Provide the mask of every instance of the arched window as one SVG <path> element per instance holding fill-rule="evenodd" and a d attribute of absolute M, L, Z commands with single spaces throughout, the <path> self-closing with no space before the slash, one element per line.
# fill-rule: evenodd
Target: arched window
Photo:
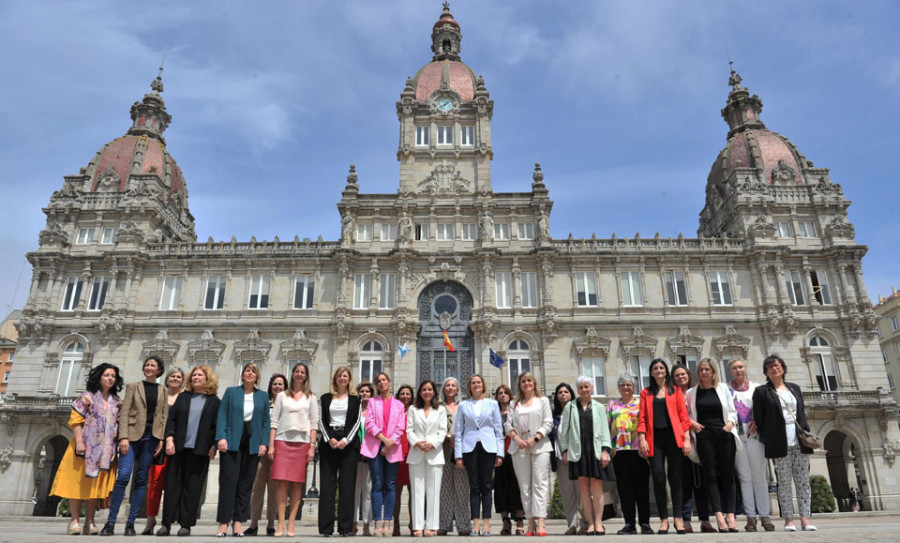
<path fill-rule="evenodd" d="M 810 340 L 809 344 L 810 348 L 810 357 L 814 365 L 814 370 L 817 383 L 821 391 L 834 391 L 838 389 L 838 376 L 833 361 L 831 346 L 827 340 L 821 336 L 813 336 Z"/>
<path fill-rule="evenodd" d="M 507 357 L 509 372 L 509 382 L 514 396 L 518 394 L 517 379 L 523 373 L 531 371 L 531 354 L 529 345 L 524 340 L 513 340 L 509 345 Z"/>
<path fill-rule="evenodd" d="M 383 347 L 378 341 L 368 341 L 363 346 L 361 350 L 360 361 L 360 374 L 361 380 L 372 382 L 375 376 L 382 372 L 384 356 Z"/>
<path fill-rule="evenodd" d="M 78 388 L 79 371 L 84 355 L 84 345 L 79 342 L 73 342 L 68 344 L 64 350 L 60 363 L 55 392 L 61 396 L 73 396 Z"/>

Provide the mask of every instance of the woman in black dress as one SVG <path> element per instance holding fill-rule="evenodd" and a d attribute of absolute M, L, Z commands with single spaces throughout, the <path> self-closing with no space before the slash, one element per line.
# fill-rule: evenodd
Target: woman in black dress
<path fill-rule="evenodd" d="M 525 535 L 523 524 L 524 516 L 523 506 L 517 478 L 513 467 L 512 462 L 505 462 L 494 470 L 494 499 L 495 509 L 502 517 L 503 527 L 499 535 L 511 535 L 512 529 L 510 515 L 514 515 L 516 523 L 516 535 Z M 501 418 L 505 428 L 508 416 L 508 410 L 512 397 L 511 389 L 505 385 L 500 385 L 495 391 L 494 397 L 500 406 Z M 504 453 L 508 453 L 510 442 L 510 437 L 506 436 Z"/>

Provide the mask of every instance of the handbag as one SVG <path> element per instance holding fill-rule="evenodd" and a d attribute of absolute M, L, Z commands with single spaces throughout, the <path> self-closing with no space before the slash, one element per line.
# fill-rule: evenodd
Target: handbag
<path fill-rule="evenodd" d="M 776 395 L 784 406 L 786 407 L 788 412 L 791 416 L 795 425 L 797 438 L 801 445 L 804 447 L 815 450 L 821 448 L 822 444 L 820 438 L 815 434 L 802 428 L 794 414 L 781 396 L 776 391 Z"/>
<path fill-rule="evenodd" d="M 701 464 L 698 451 L 697 452 L 696 439 L 692 431 L 690 438 L 692 449 L 688 456 L 689 459 L 695 464 L 699 465 Z"/>

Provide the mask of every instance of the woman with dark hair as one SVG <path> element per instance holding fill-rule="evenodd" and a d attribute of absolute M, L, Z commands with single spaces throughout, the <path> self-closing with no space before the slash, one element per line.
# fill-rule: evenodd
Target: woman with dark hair
<path fill-rule="evenodd" d="M 292 538 L 295 534 L 295 520 L 301 504 L 301 486 L 306 480 L 308 462 L 313 461 L 319 420 L 318 403 L 310 388 L 308 366 L 303 363 L 296 363 L 292 369 L 289 388 L 277 396 L 270 418 L 271 427 L 268 452 L 272 465 L 270 477 L 277 481 L 277 498 L 278 527 L 273 535 L 279 537 L 286 535 Z M 290 488 L 290 510 L 286 517 L 285 510 L 287 503 L 289 486 Z"/>
<path fill-rule="evenodd" d="M 56 472 L 50 495 L 70 499 L 70 520 L 67 530 L 67 535 L 96 535 L 98 530 L 94 523 L 94 515 L 97 508 L 110 494 L 115 483 L 116 463 L 116 439 L 121 402 L 117 394 L 122 390 L 123 381 L 116 366 L 107 363 L 103 363 L 91 369 L 86 381 L 85 391 L 73 402 L 68 425 L 73 431 L 73 436 Z M 86 499 L 85 522 L 83 532 L 80 523 L 81 506 Z"/>
<path fill-rule="evenodd" d="M 494 470 L 494 478 L 493 482 L 495 511 L 501 515 L 503 526 L 499 535 L 512 535 L 511 514 L 516 522 L 516 535 L 525 535 L 523 526 L 524 514 L 521 494 L 518 481 L 512 462 L 504 462 Z M 508 420 L 509 406 L 513 397 L 511 389 L 506 385 L 499 385 L 495 391 L 494 398 L 497 402 L 500 409 L 502 423 L 505 427 Z M 504 443 L 504 452 L 508 454 L 511 438 L 507 436 Z"/>
<path fill-rule="evenodd" d="M 447 432 L 447 421 L 446 410 L 437 401 L 436 385 L 429 379 L 419 385 L 414 406 L 410 407 L 407 414 L 406 433 L 410 446 L 410 451 L 406 461 L 409 465 L 411 484 L 412 519 L 413 535 L 417 537 L 435 535 L 439 521 L 441 480 L 445 457 L 443 453 L 442 444 Z"/>
<path fill-rule="evenodd" d="M 165 451 L 169 457 L 166 478 L 162 525 L 157 532 L 157 536 L 170 536 L 171 524 L 177 519 L 180 526 L 177 536 L 190 536 L 192 526 L 196 524 L 201 499 L 208 472 L 209 464 L 216 454 L 215 432 L 220 400 L 217 396 L 218 386 L 218 377 L 210 366 L 201 364 L 191 370 L 188 382 L 185 387 L 186 394 L 180 394 L 169 411 L 165 434 Z"/>
<path fill-rule="evenodd" d="M 467 386 L 467 399 L 460 404 L 457 414 L 455 452 L 457 468 L 466 470 L 470 491 L 470 510 L 474 532 L 481 536 L 490 535 L 490 527 L 492 492 L 492 470 L 502 464 L 504 439 L 501 419 L 497 402 L 485 396 L 485 384 L 482 376 L 474 373 L 469 379 Z"/>
<path fill-rule="evenodd" d="M 564 535 L 586 534 L 588 525 L 581 512 L 578 482 L 570 480 L 568 476 L 568 463 L 564 459 L 559 447 L 559 430 L 565 406 L 575 398 L 575 392 L 568 383 L 561 383 L 556 387 L 553 397 L 553 419 L 554 427 L 550 434 L 550 439 L 554 449 L 554 454 L 551 469 L 557 473 L 556 478 L 563 504 L 568 528 Z"/>
<path fill-rule="evenodd" d="M 815 531 L 816 527 L 811 522 L 811 490 L 809 476 L 809 456 L 814 451 L 801 443 L 797 435 L 797 427 L 810 431 L 801 390 L 799 386 L 784 380 L 788 367 L 778 355 L 771 355 L 763 361 L 763 371 L 767 379 L 765 385 L 757 387 L 753 394 L 753 417 L 760 439 L 764 445 L 766 458 L 774 459 L 778 483 L 778 498 L 785 531 L 797 531 L 794 521 L 793 493 L 791 485 L 792 478 L 796 488 L 802 531 Z"/>
<path fill-rule="evenodd" d="M 270 425 L 268 394 L 257 387 L 260 377 L 260 369 L 256 363 L 245 364 L 241 374 L 242 385 L 226 388 L 218 414 L 216 437 L 220 453 L 219 480 L 219 500 L 217 509 L 218 537 L 225 535 L 230 521 L 233 534 L 243 536 L 242 524 L 250 517 L 251 494 L 259 457 L 266 456 Z"/>
<path fill-rule="evenodd" d="M 113 535 L 118 512 L 125 495 L 125 490 L 134 475 L 129 514 L 126 521 L 124 536 L 135 536 L 134 523 L 147 491 L 150 466 L 154 456 L 160 453 L 168 409 L 168 403 L 159 400 L 163 397 L 163 387 L 155 382 L 164 372 L 164 365 L 161 359 L 152 355 L 144 361 L 142 368 L 145 380 L 127 384 L 125 392 L 119 426 L 119 463 L 116 481 L 110 500 L 108 518 L 99 535 L 104 536 Z"/>
<path fill-rule="evenodd" d="M 358 459 L 354 493 L 354 521 L 352 525 L 352 535 L 357 535 L 359 522 L 363 524 L 363 536 L 370 536 L 370 524 L 372 520 L 372 511 L 371 494 L 372 486 L 368 463 L 368 459 L 360 454 Z M 367 381 L 361 381 L 357 387 L 358 394 L 360 399 L 360 423 L 358 431 L 358 438 L 360 445 L 365 437 L 365 421 L 367 413 L 368 403 L 375 393 L 374 385 Z"/>
<path fill-rule="evenodd" d="M 404 486 L 407 488 L 408 494 L 407 507 L 410 520 L 409 528 L 412 533 L 412 510 L 409 467 L 406 461 L 410 448 L 406 433 L 406 415 L 412 403 L 415 392 L 411 385 L 404 384 L 400 386 L 395 394 L 395 399 L 399 400 L 404 406 L 403 432 L 401 435 L 401 445 L 403 456 L 403 460 L 399 463 L 396 484 L 396 495 L 393 513 L 394 520 L 393 533 L 394 538 L 401 536 L 400 525 L 400 513 L 402 497 L 402 490 Z"/>
<path fill-rule="evenodd" d="M 335 514 L 334 506 L 336 491 L 339 495 L 338 514 L 338 531 L 342 537 L 351 535 L 353 527 L 353 507 L 360 442 L 358 432 L 361 423 L 360 412 L 360 401 L 353 388 L 350 367 L 340 365 L 335 371 L 332 378 L 330 392 L 321 395 L 321 404 L 320 431 L 323 439 L 319 445 L 321 486 L 318 514 L 319 533 L 327 537 L 334 533 Z"/>
<path fill-rule="evenodd" d="M 717 533 L 717 529 L 710 524 L 709 509 L 709 502 L 706 487 L 702 482 L 702 475 L 700 466 L 686 456 L 682 460 L 683 467 L 682 472 L 682 487 L 683 505 L 681 514 L 686 532 L 694 533 L 691 523 L 693 508 L 695 504 L 700 522 L 700 531 L 704 533 Z M 672 366 L 672 374 L 673 383 L 686 396 L 688 390 L 696 385 L 694 375 L 688 367 L 679 363 Z M 680 512 L 674 511 L 672 516 L 677 516 Z"/>
<path fill-rule="evenodd" d="M 680 388 L 674 386 L 665 360 L 658 358 L 651 361 L 649 371 L 651 378 L 649 386 L 641 391 L 638 430 L 641 454 L 650 459 L 656 502 L 661 522 L 658 534 L 667 534 L 669 526 L 666 493 L 666 472 L 668 476 L 676 532 L 680 534 L 686 533 L 682 519 L 679 514 L 682 510 L 682 455 L 688 456 L 692 449 L 690 438 L 690 423 L 683 394 Z"/>
<path fill-rule="evenodd" d="M 649 468 L 647 460 L 641 456 L 638 447 L 639 397 L 634 396 L 635 384 L 632 375 L 624 375 L 618 378 L 617 386 L 621 398 L 611 400 L 608 406 L 608 416 L 610 429 L 615 451 L 613 458 L 613 463 L 625 526 L 616 533 L 620 535 L 634 535 L 638 533 L 635 521 L 635 508 L 642 534 L 646 535 L 654 533 L 650 525 L 649 500 Z"/>
<path fill-rule="evenodd" d="M 252 489 L 251 502 L 251 524 L 243 533 L 249 536 L 258 534 L 258 523 L 262 515 L 263 499 L 266 503 L 266 515 L 267 521 L 266 534 L 270 536 L 275 533 L 274 523 L 277 517 L 276 502 L 276 496 L 277 482 L 270 478 L 271 461 L 267 453 L 259 456 L 256 475 Z M 276 396 L 285 390 L 287 385 L 287 379 L 283 374 L 277 373 L 270 377 L 267 390 L 270 418 Z"/>
<path fill-rule="evenodd" d="M 452 530 L 454 519 L 459 536 L 468 536 L 471 532 L 470 528 L 469 487 L 466 474 L 462 469 L 443 469 L 442 476 L 440 502 L 441 506 L 440 515 L 440 528 L 436 534 L 441 535 L 448 535 Z M 455 464 L 455 448 L 457 413 L 460 405 L 458 400 L 459 386 L 458 380 L 454 377 L 447 377 L 442 384 L 441 390 L 443 401 L 448 417 L 448 432 L 443 444 L 445 462 Z"/>
<path fill-rule="evenodd" d="M 150 468 L 149 474 L 147 498 L 147 516 L 145 528 L 140 535 L 152 535 L 156 524 L 156 518 L 159 513 L 162 494 L 164 489 L 166 468 L 168 461 L 168 457 L 162 448 L 155 456 Z M 185 380 L 184 371 L 177 367 L 173 367 L 166 373 L 164 380 L 166 395 L 167 412 L 173 406 L 175 401 L 182 390 Z M 167 415 L 163 422 L 163 433 L 164 435 Z M 165 445 L 161 441 L 161 447 Z"/>
<path fill-rule="evenodd" d="M 403 404 L 391 396 L 391 379 L 386 373 L 382 372 L 376 376 L 375 382 L 378 395 L 369 400 L 366 419 L 366 434 L 362 446 L 361 454 L 369 459 L 370 472 L 372 479 L 372 494 L 373 515 L 375 526 L 373 535 L 390 537 L 395 495 L 395 487 L 397 470 L 402 457 L 402 450 L 400 446 L 401 435 L 405 425 Z"/>

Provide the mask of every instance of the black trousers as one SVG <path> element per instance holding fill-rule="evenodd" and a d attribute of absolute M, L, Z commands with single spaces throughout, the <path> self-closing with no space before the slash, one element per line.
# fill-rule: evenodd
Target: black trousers
<path fill-rule="evenodd" d="M 335 517 L 335 494 L 339 490 L 337 519 L 338 523 L 338 532 L 342 534 L 351 532 L 354 518 L 354 497 L 357 467 L 360 455 L 359 447 L 347 447 L 343 449 L 332 449 L 328 443 L 323 441 L 319 446 L 320 477 L 321 483 L 318 512 L 319 533 L 323 535 L 333 534 Z M 332 429 L 329 434 L 339 441 L 344 438 L 343 432 Z"/>
<path fill-rule="evenodd" d="M 470 492 L 470 511 L 472 519 L 491 519 L 492 494 L 492 474 L 497 456 L 495 453 L 488 453 L 479 441 L 471 452 L 463 453 L 463 462 L 467 473 Z"/>
<path fill-rule="evenodd" d="M 711 510 L 715 513 L 735 513 L 735 491 L 734 487 L 735 473 L 735 456 L 736 448 L 734 436 L 720 428 L 707 428 L 697 434 L 697 449 L 701 461 L 702 483 L 706 489 Z"/>
<path fill-rule="evenodd" d="M 709 521 L 709 503 L 706 486 L 702 481 L 702 476 L 700 466 L 696 464 L 687 457 L 684 457 L 682 461 L 683 466 L 682 475 L 683 503 L 683 509 L 681 517 L 684 521 L 691 521 L 693 510 L 693 506 L 696 505 L 699 521 Z M 677 510 L 672 514 L 677 516 Z"/>
<path fill-rule="evenodd" d="M 186 448 L 169 458 L 166 474 L 165 495 L 162 522 L 163 526 L 170 526 L 176 519 L 181 526 L 189 528 L 196 525 L 200 502 L 207 476 L 210 461 L 208 454 L 195 454 L 194 448 Z"/>
<path fill-rule="evenodd" d="M 252 489 L 258 465 L 258 449 L 254 451 L 249 451 L 249 444 L 251 428 L 249 422 L 245 422 L 238 451 L 228 451 L 220 454 L 219 483 L 219 501 L 217 511 L 217 523 L 227 523 L 235 521 L 243 523 L 250 518 L 250 509 Z"/>
<path fill-rule="evenodd" d="M 616 484 L 621 504 L 624 521 L 629 525 L 635 526 L 635 510 L 637 505 L 638 520 L 642 524 L 649 523 L 650 519 L 649 508 L 649 481 L 650 469 L 647 461 L 640 457 L 638 450 L 621 450 L 616 452 L 612 462 L 616 476 Z"/>
<path fill-rule="evenodd" d="M 654 492 L 660 519 L 668 518 L 668 502 L 666 495 L 666 482 L 667 474 L 670 489 L 673 512 L 676 516 L 681 513 L 683 505 L 682 500 L 682 482 L 681 478 L 682 468 L 683 450 L 678 447 L 671 427 L 664 429 L 654 429 L 654 450 L 653 455 L 650 459 L 650 465 L 653 478 Z"/>

